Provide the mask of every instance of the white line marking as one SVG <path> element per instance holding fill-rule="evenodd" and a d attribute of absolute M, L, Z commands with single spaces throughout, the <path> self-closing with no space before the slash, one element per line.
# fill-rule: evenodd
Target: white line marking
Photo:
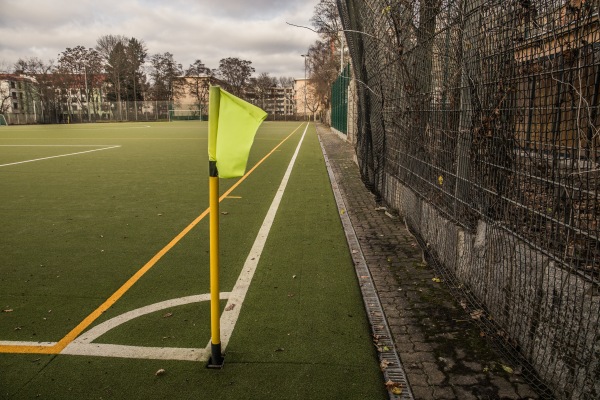
<path fill-rule="evenodd" d="M 200 295 L 196 295 L 164 301 L 139 308 L 125 313 L 104 322 L 87 331 L 72 342 L 81 344 L 90 343 L 107 332 L 116 327 L 131 320 L 144 315 L 165 309 L 197 302 L 206 301 L 210 301 L 210 294 L 202 294 Z M 219 295 L 221 299 L 227 299 L 229 296 L 229 292 L 223 292 Z"/>
<path fill-rule="evenodd" d="M 52 144 L 48 145 L 36 144 L 15 144 L 13 145 L 0 145 L 0 147 L 98 147 L 117 146 L 115 145 L 86 145 L 58 144 Z"/>
<path fill-rule="evenodd" d="M 175 360 L 188 361 L 207 361 L 211 355 L 210 340 L 205 348 L 148 347 L 95 343 L 93 341 L 107 332 L 129 321 L 146 314 L 177 306 L 210 300 L 210 294 L 200 294 L 156 303 L 127 312 L 104 322 L 84 333 L 68 345 L 60 354 L 145 359 Z M 221 318 L 222 349 L 225 350 L 235 327 L 243 303 L 267 239 L 300 149 L 308 128 L 307 124 L 265 218 L 232 292 L 220 292 L 220 299 L 229 299 Z M 0 341 L 0 345 L 49 346 L 54 346 L 55 342 L 30 342 Z M 114 146 L 107 149 L 121 146 Z"/>
<path fill-rule="evenodd" d="M 99 356 L 150 359 L 201 361 L 207 361 L 210 355 L 210 348 L 204 348 L 149 347 L 107 344 L 96 344 L 92 342 L 110 330 L 138 317 L 161 310 L 187 304 L 210 300 L 210 294 L 201 294 L 164 301 L 136 309 L 120 315 L 104 322 L 87 331 L 72 342 L 60 354 Z M 226 300 L 230 296 L 230 292 L 222 292 L 219 297 Z"/>
<path fill-rule="evenodd" d="M 46 157 L 35 159 L 16 162 L 4 164 L 0 164 L 0 167 L 22 164 L 32 162 L 50 159 L 69 156 L 82 154 L 94 152 L 99 151 L 112 149 L 121 147 L 120 145 L 116 145 L 114 146 L 101 148 L 99 149 L 90 150 L 79 152 L 65 154 L 53 156 Z"/>
<path fill-rule="evenodd" d="M 208 361 L 211 352 L 205 348 L 187 348 L 131 346 L 107 344 L 80 344 L 72 343 L 60 353 L 62 354 L 110 357 L 143 359 L 164 360 L 197 361 Z"/>
<path fill-rule="evenodd" d="M 0 346 L 37 346 L 50 347 L 54 346 L 57 342 L 36 342 L 14 341 L 0 341 Z"/>
<path fill-rule="evenodd" d="M 233 332 L 236 323 L 247 292 L 257 266 L 276 214 L 285 190 L 302 143 L 308 128 L 308 123 L 293 155 L 275 196 L 265 218 L 236 283 L 231 293 L 226 307 L 221 317 L 221 341 L 222 349 L 225 350 Z M 208 346 L 210 346 L 210 340 Z"/>

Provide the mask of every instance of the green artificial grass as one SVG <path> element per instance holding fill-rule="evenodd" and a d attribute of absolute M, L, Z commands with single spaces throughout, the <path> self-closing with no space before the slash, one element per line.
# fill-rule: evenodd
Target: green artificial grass
<path fill-rule="evenodd" d="M 0 398 L 21 399 L 139 398 L 200 399 L 260 398 L 323 399 L 383 399 L 386 395 L 356 279 L 314 127 L 309 128 L 227 350 L 224 369 L 207 371 L 202 363 L 186 361 L 134 360 L 88 356 L 0 354 L 0 378 Z M 150 124 L 102 124 L 59 126 L 10 127 L 0 131 L 0 144 L 77 144 L 120 145 L 120 148 L 5 167 L 0 167 L 4 190 L 0 191 L 0 210 L 3 250 L 0 256 L 0 308 L 9 311 L 0 313 L 0 341 L 58 341 L 95 309 L 208 207 L 206 122 L 179 122 Z M 301 135 L 304 126 L 277 149 L 221 204 L 221 291 L 232 290 Z M 127 312 L 162 301 L 209 292 L 208 216 L 168 251 L 157 263 L 90 327 Z M 204 347 L 210 338 L 209 302 L 203 302 L 157 311 L 129 321 L 97 339 L 97 343 L 160 347 Z M 247 168 L 253 167 L 301 123 L 266 123 L 259 129 Z M 0 147 L 0 164 L 78 151 L 59 147 L 30 148 Z M 222 194 L 237 180 L 220 180 Z M 161 368 L 165 374 L 154 375 Z"/>

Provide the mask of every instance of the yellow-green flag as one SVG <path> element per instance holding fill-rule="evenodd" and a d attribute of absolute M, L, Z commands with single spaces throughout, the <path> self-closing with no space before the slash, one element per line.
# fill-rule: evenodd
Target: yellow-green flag
<path fill-rule="evenodd" d="M 240 177 L 244 175 L 249 154 L 257 129 L 267 116 L 267 112 L 231 94 L 217 86 L 211 86 L 209 94 L 209 126 L 208 153 L 210 162 L 215 160 L 219 178 L 229 178 Z"/>

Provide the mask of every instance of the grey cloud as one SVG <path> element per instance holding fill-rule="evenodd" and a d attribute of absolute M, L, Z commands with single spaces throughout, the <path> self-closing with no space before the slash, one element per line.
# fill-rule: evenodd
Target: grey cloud
<path fill-rule="evenodd" d="M 83 0 L 75 2 L 63 0 L 26 0 L 12 1 L 0 0 L 2 11 L 0 15 L 0 61 L 13 63 L 19 58 L 35 56 L 44 59 L 56 59 L 58 54 L 67 48 L 79 45 L 92 48 L 101 35 L 114 34 L 138 38 L 146 42 L 149 54 L 171 52 L 176 60 L 186 68 L 196 59 L 200 59 L 211 68 L 217 68 L 220 59 L 228 57 L 240 57 L 250 60 L 258 72 L 268 72 L 275 76 L 301 76 L 303 72 L 303 62 L 300 56 L 317 37 L 312 31 L 288 26 L 286 22 L 308 25 L 318 0 L 257 0 L 253 1 L 203 0 L 194 1 L 184 0 L 106 0 L 102 2 Z"/>

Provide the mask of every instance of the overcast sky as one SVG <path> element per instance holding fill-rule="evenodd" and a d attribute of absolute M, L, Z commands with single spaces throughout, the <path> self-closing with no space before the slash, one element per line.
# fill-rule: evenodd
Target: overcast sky
<path fill-rule="evenodd" d="M 251 61 L 257 75 L 266 71 L 273 77 L 288 76 L 299 78 L 304 76 L 304 62 L 301 56 L 318 37 L 310 30 L 289 26 L 286 22 L 308 26 L 318 0 L 39 0 L 0 0 L 0 67 L 11 67 L 20 58 L 37 57 L 45 61 L 58 59 L 58 55 L 68 47 L 83 46 L 87 48 L 94 47 L 98 38 L 108 34 L 134 37 L 145 42 L 149 55 L 167 52 L 172 53 L 176 62 L 186 68 L 198 58 L 209 68 L 217 68 L 220 58 L 235 57 Z"/>

